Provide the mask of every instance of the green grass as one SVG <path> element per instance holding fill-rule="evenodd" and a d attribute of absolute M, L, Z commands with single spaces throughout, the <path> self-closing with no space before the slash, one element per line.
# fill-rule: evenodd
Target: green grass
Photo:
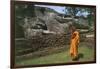
<path fill-rule="evenodd" d="M 17 61 L 16 62 L 17 65 L 31 65 L 44 64 L 49 64 L 60 63 L 64 63 L 73 62 L 71 59 L 70 55 L 69 54 L 69 50 L 65 49 L 67 50 L 59 53 L 49 55 L 36 58 L 32 59 L 33 58 L 29 59 L 28 59 Z M 80 58 L 79 61 L 93 61 L 94 59 L 94 49 L 92 48 L 86 47 L 85 45 L 81 44 L 79 48 L 79 54 L 83 54 L 83 57 Z M 82 46 L 81 47 L 81 45 L 82 45 Z"/>

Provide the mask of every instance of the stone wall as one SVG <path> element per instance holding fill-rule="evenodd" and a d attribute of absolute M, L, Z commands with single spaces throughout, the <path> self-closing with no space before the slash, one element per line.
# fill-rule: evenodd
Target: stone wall
<path fill-rule="evenodd" d="M 67 45 L 69 43 L 69 39 L 68 36 L 70 35 L 62 34 L 46 34 L 44 35 L 39 36 L 35 36 L 32 38 L 32 42 L 31 43 L 34 51 L 36 51 L 43 48 L 50 47 L 54 48 L 57 47 L 61 47 Z"/>

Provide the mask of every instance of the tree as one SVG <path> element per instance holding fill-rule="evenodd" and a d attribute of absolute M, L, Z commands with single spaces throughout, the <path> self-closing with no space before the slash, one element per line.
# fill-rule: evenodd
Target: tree
<path fill-rule="evenodd" d="M 66 15 L 70 15 L 72 18 L 73 23 L 74 21 L 74 19 L 76 15 L 80 10 L 81 12 L 81 8 L 79 7 L 75 7 L 69 6 L 65 8 L 65 11 Z"/>
<path fill-rule="evenodd" d="M 91 26 L 93 24 L 91 23 L 95 18 L 94 14 L 95 10 L 94 8 L 81 7 L 75 7 L 69 6 L 65 8 L 65 12 L 66 14 L 71 16 L 73 21 L 74 21 L 74 18 L 79 11 L 81 14 L 85 12 L 89 13 L 87 14 L 82 15 L 83 16 L 87 15 L 85 16 L 87 16 L 89 26 Z M 81 15 L 80 15 L 80 16 L 81 16 Z"/>
<path fill-rule="evenodd" d="M 88 11 L 89 15 L 88 16 L 88 22 L 89 26 L 91 26 L 93 21 L 94 21 L 95 17 L 95 9 L 93 8 L 87 8 L 86 11 Z"/>
<path fill-rule="evenodd" d="M 15 7 L 15 12 L 16 16 L 27 17 L 31 17 L 35 16 L 34 11 L 34 4 L 28 4 L 30 5 L 26 4 L 16 4 Z"/>

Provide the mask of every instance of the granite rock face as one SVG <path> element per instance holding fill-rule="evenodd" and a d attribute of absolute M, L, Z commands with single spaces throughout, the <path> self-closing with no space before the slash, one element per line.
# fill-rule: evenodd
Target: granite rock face
<path fill-rule="evenodd" d="M 19 21 L 15 23 L 19 24 L 23 29 L 24 33 L 24 37 L 29 39 L 36 35 L 41 34 L 46 30 L 47 31 L 57 33 L 55 34 L 67 33 L 68 23 L 70 21 L 65 20 L 64 21 L 60 15 L 59 17 L 59 13 L 58 13 L 52 9 L 48 8 L 40 7 L 35 6 L 34 9 L 34 10 L 33 14 L 30 15 L 33 15 L 34 13 L 34 16 L 29 16 L 24 14 L 24 16 L 18 15 L 20 16 L 16 16 L 17 19 L 15 19 Z"/>

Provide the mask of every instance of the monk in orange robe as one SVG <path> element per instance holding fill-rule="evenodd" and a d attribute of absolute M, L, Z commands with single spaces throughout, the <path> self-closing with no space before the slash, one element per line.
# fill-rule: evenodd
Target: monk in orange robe
<path fill-rule="evenodd" d="M 74 26 L 71 26 L 70 28 L 71 32 L 71 36 L 70 49 L 70 53 L 72 60 L 74 60 L 78 58 L 78 51 L 79 39 L 79 33 Z"/>

